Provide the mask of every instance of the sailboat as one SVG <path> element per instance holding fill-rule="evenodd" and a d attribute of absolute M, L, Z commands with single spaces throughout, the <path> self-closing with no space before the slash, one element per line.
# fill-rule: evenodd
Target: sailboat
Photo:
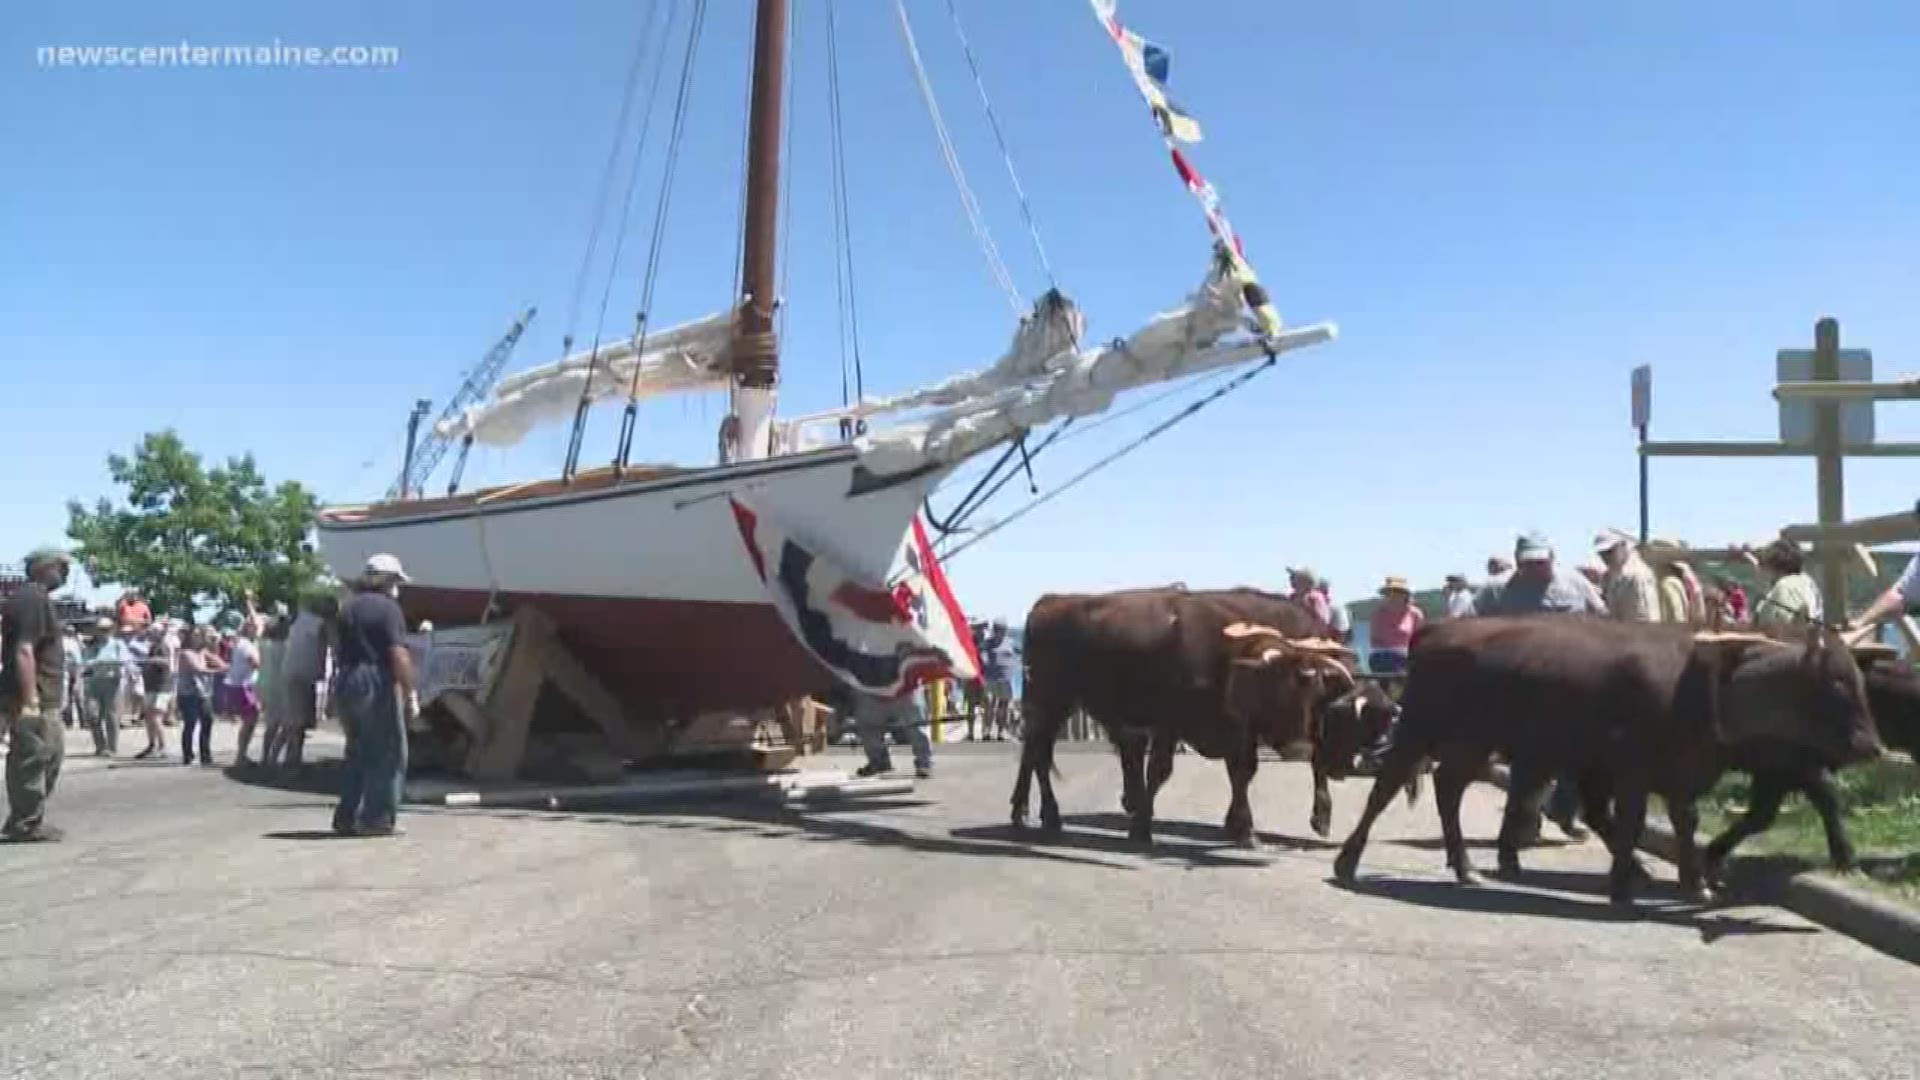
<path fill-rule="evenodd" d="M 930 493 L 962 463 L 991 451 L 1026 447 L 1026 434 L 1104 411 L 1125 391 L 1263 361 L 1333 338 L 1333 326 L 1283 327 L 1209 185 L 1182 150 L 1198 128 L 1165 94 L 1166 52 L 1121 24 L 1113 0 L 1088 0 L 1154 115 L 1178 175 L 1198 200 L 1213 237 L 1204 279 L 1187 301 L 1121 340 L 1089 346 L 1079 309 L 1056 290 L 1038 298 L 994 364 L 911 393 L 786 420 L 775 411 L 782 359 L 775 310 L 784 78 L 789 0 L 755 0 L 740 293 L 729 310 L 564 358 L 502 380 L 483 404 L 441 425 L 437 434 L 489 446 L 511 446 L 539 425 L 579 417 L 596 402 L 674 394 L 724 391 L 730 396 L 715 463 L 690 467 L 628 463 L 625 434 L 617 464 L 513 485 L 325 509 L 317 524 L 321 552 L 333 573 L 351 578 L 376 551 L 398 555 L 414 579 L 402 596 L 409 615 L 445 627 L 475 624 L 530 605 L 551 618 L 570 648 L 608 684 L 668 717 L 768 706 L 841 682 L 888 694 L 944 672 L 968 673 L 975 663 L 963 616 L 934 556 L 924 509 Z"/>

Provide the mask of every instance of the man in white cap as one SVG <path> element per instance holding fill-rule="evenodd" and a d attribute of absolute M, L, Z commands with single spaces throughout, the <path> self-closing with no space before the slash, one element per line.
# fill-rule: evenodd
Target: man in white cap
<path fill-rule="evenodd" d="M 1582 576 L 1556 568 L 1552 546 L 1542 534 L 1535 532 L 1520 536 L 1515 545 L 1515 569 L 1509 577 L 1488 586 L 1475 601 L 1475 614 L 1480 616 L 1546 613 L 1576 613 L 1607 614 L 1607 607 L 1598 590 Z"/>
<path fill-rule="evenodd" d="M 409 580 L 397 556 L 381 552 L 369 558 L 353 595 L 341 608 L 339 616 L 336 692 L 348 735 L 340 799 L 331 825 L 342 836 L 396 836 L 396 815 L 404 783 L 407 747 L 399 694 L 413 695 L 415 684 L 404 615 L 397 601 L 400 585 Z"/>
<path fill-rule="evenodd" d="M 1660 622 L 1660 600 L 1658 583 L 1652 569 L 1641 556 L 1631 538 L 1618 530 L 1605 530 L 1595 538 L 1594 549 L 1606 567 L 1603 583 L 1604 597 L 1612 617 L 1623 621 L 1644 622 Z"/>

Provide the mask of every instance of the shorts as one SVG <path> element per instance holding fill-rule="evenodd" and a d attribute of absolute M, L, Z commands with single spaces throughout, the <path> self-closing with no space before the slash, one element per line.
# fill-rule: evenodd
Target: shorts
<path fill-rule="evenodd" d="M 170 690 L 154 690 L 146 693 L 146 709 L 151 712 L 164 713 L 170 711 L 174 703 L 175 693 Z"/>
<path fill-rule="evenodd" d="M 987 692 L 997 698 L 1004 700 L 1012 697 L 1012 689 L 1009 677 L 1002 675 L 989 675 L 984 678 L 984 685 Z"/>
<path fill-rule="evenodd" d="M 227 686 L 227 711 L 245 721 L 256 721 L 260 714 L 260 699 L 256 686 Z"/>

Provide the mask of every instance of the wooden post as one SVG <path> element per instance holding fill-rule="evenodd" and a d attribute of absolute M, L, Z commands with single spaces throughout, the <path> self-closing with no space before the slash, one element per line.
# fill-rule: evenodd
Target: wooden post
<path fill-rule="evenodd" d="M 1844 521 L 1844 450 L 1839 401 L 1817 400 L 1814 405 L 1814 446 L 1816 457 L 1818 523 L 1825 527 L 1837 526 Z M 1818 575 L 1826 617 L 1836 620 L 1845 617 L 1848 608 L 1847 577 L 1843 552 L 1830 545 L 1821 545 L 1814 548 L 1819 570 Z M 1836 319 L 1827 316 L 1816 323 L 1813 381 L 1825 382 L 1839 381 L 1839 328 Z"/>

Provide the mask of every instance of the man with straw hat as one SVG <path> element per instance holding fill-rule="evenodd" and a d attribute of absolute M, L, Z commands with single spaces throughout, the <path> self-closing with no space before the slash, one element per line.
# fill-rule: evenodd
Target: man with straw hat
<path fill-rule="evenodd" d="M 38 548 L 26 556 L 24 568 L 28 581 L 5 606 L 0 644 L 0 719 L 12 729 L 6 768 L 9 813 L 0 838 L 10 842 L 57 841 L 62 832 L 45 823 L 46 804 L 56 784 L 64 754 L 65 733 L 61 718 L 68 681 L 62 629 L 50 594 L 67 583 L 71 557 L 61 548 Z"/>

